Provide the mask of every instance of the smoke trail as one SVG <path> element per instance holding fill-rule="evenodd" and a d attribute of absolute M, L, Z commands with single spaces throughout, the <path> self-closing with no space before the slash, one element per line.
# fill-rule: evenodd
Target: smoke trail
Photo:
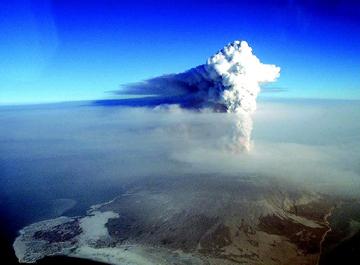
<path fill-rule="evenodd" d="M 239 150 L 250 150 L 251 144 L 251 135 L 253 126 L 252 115 L 256 109 L 256 99 L 260 91 L 260 84 L 269 82 L 273 82 L 280 76 L 280 68 L 274 65 L 264 64 L 252 53 L 251 47 L 244 41 L 235 41 L 226 46 L 208 59 L 206 63 L 182 73 L 161 76 L 139 83 L 127 85 L 119 94 L 137 94 L 142 95 L 147 94 L 157 95 L 157 99 L 153 97 L 149 102 L 158 104 L 165 103 L 175 103 L 180 105 L 185 108 L 193 108 L 198 109 L 205 108 L 211 108 L 215 111 L 222 111 L 236 114 L 237 119 L 232 138 L 232 149 Z"/>

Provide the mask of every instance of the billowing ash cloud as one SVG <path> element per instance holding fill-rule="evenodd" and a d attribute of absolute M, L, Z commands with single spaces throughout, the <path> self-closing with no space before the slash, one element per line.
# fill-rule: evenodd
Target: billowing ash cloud
<path fill-rule="evenodd" d="M 273 82 L 280 76 L 280 68 L 274 65 L 264 64 L 252 53 L 251 47 L 244 41 L 235 41 L 226 46 L 208 59 L 206 63 L 182 73 L 162 76 L 147 80 L 144 82 L 128 85 L 119 93 L 124 94 L 149 94 L 156 95 L 160 101 L 157 101 L 153 98 L 157 104 L 164 103 L 175 103 L 185 108 L 193 108 L 197 109 L 206 108 L 210 108 L 215 111 L 222 111 L 236 114 L 237 120 L 232 140 L 232 146 L 236 150 L 250 150 L 252 126 L 252 120 L 251 115 L 256 111 L 256 98 L 260 91 L 260 84 L 269 82 Z"/>

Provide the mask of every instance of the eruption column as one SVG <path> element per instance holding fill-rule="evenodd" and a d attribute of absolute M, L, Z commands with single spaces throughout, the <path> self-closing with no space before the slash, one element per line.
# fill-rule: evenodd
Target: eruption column
<path fill-rule="evenodd" d="M 237 117 L 232 136 L 231 148 L 237 151 L 244 150 L 250 150 L 251 144 L 251 134 L 253 126 L 252 115 L 256 110 L 256 99 L 260 91 L 260 86 L 262 83 L 273 82 L 280 76 L 280 68 L 274 65 L 264 64 L 252 53 L 251 47 L 244 41 L 235 41 L 226 46 L 209 58 L 205 64 L 196 67 L 182 73 L 165 75 L 146 80 L 142 82 L 128 85 L 120 92 L 124 94 L 156 95 L 161 103 L 158 104 L 178 104 L 184 108 L 198 109 L 205 108 L 232 113 Z"/>
<path fill-rule="evenodd" d="M 205 67 L 211 79 L 215 81 L 213 89 L 219 91 L 219 101 L 224 104 L 227 112 L 236 114 L 237 120 L 233 136 L 233 145 L 236 150 L 243 149 L 249 151 L 251 146 L 251 135 L 253 124 L 251 115 L 256 111 L 256 99 L 260 91 L 260 84 L 274 81 L 280 76 L 280 68 L 274 65 L 269 65 L 261 63 L 259 59 L 252 53 L 252 50 L 245 41 L 236 41 L 228 45 L 208 59 Z"/>

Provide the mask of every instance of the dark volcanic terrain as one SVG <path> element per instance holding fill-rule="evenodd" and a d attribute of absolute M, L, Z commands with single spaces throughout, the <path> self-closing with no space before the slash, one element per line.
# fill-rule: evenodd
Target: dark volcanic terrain
<path fill-rule="evenodd" d="M 274 179 L 255 177 L 220 177 L 203 175 L 196 177 L 188 176 L 168 178 L 145 179 L 124 187 L 125 192 L 110 202 L 91 207 L 86 216 L 74 217 L 63 217 L 42 222 L 24 228 L 14 244 L 17 256 L 21 262 L 33 262 L 46 256 L 61 255 L 86 258 L 116 264 L 270 264 L 317 264 L 325 234 L 329 232 L 329 225 L 327 221 L 334 208 L 338 203 L 329 197 L 304 191 L 289 185 L 281 184 Z"/>

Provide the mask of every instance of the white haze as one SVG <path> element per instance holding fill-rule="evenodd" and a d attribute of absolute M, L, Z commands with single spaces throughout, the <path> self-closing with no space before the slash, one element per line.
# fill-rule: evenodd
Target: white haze
<path fill-rule="evenodd" d="M 176 106 L 164 106 L 153 109 L 142 108 L 76 107 L 1 110 L 0 123 L 8 125 L 1 130 L 1 181 L 3 195 L 16 190 L 27 189 L 27 183 L 37 184 L 37 192 L 46 191 L 57 185 L 63 189 L 95 189 L 106 184 L 113 186 L 143 178 L 170 177 L 189 177 L 201 174 L 215 174 L 219 176 L 219 181 L 227 176 L 273 178 L 303 186 L 308 189 L 341 194 L 360 195 L 360 102 L 324 101 L 290 101 L 265 101 L 260 103 L 254 119 L 253 149 L 249 152 L 235 154 L 225 149 L 224 144 L 228 140 L 227 136 L 237 118 L 236 114 L 220 113 L 205 110 L 201 113 L 184 110 Z"/>

